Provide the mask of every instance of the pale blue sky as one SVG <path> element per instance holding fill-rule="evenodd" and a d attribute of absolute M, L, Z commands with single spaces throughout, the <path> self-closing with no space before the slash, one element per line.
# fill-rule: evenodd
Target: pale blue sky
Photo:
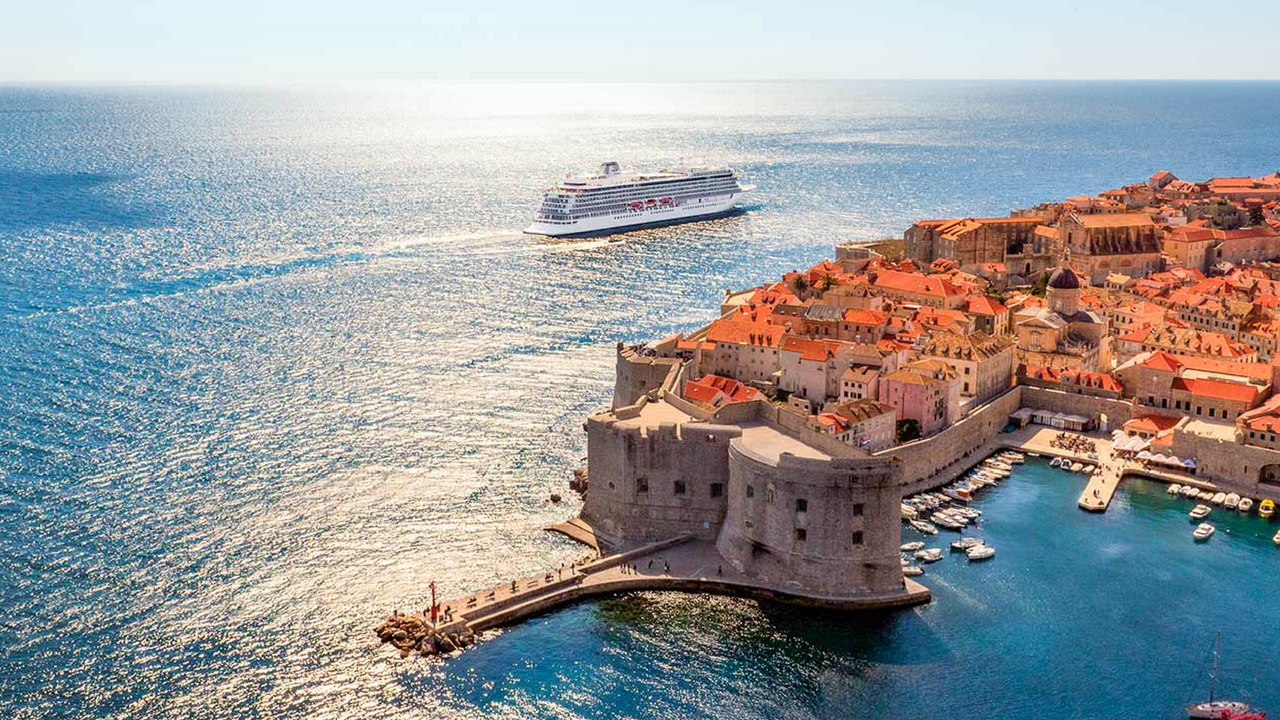
<path fill-rule="evenodd" d="M 161 2 L 85 0 L 0 0 L 0 81 L 219 82 L 267 82 L 366 77 L 469 78 L 712 79 L 857 78 L 1175 78 L 1280 79 L 1280 3 L 1244 0 L 1221 6 L 1172 0 L 1157 3 L 1084 0 L 1035 7 L 1023 2 L 992 0 L 965 8 L 946 2 L 835 2 L 736 0 L 732 2 L 618 2 L 614 0 L 429 2 L 402 0 Z"/>

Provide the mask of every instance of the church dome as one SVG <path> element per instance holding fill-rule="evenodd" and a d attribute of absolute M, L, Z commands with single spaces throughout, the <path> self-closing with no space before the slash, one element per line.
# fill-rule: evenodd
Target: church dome
<path fill-rule="evenodd" d="M 1077 275 L 1068 267 L 1064 266 L 1053 272 L 1048 281 L 1047 287 L 1055 289 L 1064 290 L 1081 289 L 1082 285 Z"/>

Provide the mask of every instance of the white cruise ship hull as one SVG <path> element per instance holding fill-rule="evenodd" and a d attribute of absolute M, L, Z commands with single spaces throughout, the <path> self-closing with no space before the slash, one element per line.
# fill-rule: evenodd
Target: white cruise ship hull
<path fill-rule="evenodd" d="M 556 237 L 572 236 L 587 234 L 602 234 L 638 229 L 643 227 L 693 221 L 723 214 L 733 209 L 736 202 L 745 194 L 746 190 L 722 196 L 701 198 L 682 205 L 656 205 L 635 210 L 625 209 L 609 215 L 550 223 L 536 221 L 524 229 L 524 233 Z"/>

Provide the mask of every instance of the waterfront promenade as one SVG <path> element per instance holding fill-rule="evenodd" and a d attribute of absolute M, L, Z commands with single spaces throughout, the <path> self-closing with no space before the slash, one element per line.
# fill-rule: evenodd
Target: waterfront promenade
<path fill-rule="evenodd" d="M 1187 474 L 1146 466 L 1134 461 L 1117 457 L 1112 454 L 1110 437 L 1098 431 L 1081 433 L 1037 425 L 1030 425 L 1009 433 L 998 435 L 972 453 L 955 461 L 930 477 L 909 485 L 904 495 L 931 490 L 948 484 L 979 464 L 987 457 L 1001 450 L 1009 449 L 1051 457 L 1057 457 L 1096 466 L 1098 470 L 1091 475 L 1077 502 L 1079 507 L 1090 512 L 1105 512 L 1124 478 L 1131 475 L 1144 477 L 1164 483 L 1192 484 L 1203 489 L 1217 491 L 1216 484 Z M 1087 454 L 1056 446 L 1053 441 L 1061 431 L 1090 440 L 1096 449 L 1097 459 L 1089 458 Z"/>

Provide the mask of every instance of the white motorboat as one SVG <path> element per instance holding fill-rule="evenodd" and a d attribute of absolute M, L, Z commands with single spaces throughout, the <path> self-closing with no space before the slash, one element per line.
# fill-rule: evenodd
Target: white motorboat
<path fill-rule="evenodd" d="M 936 526 L 921 520 L 910 521 L 910 525 L 919 532 L 930 535 L 935 535 L 939 532 Z"/>
<path fill-rule="evenodd" d="M 901 515 L 908 520 L 916 519 L 918 515 L 916 510 L 903 502 L 900 507 Z"/>
<path fill-rule="evenodd" d="M 1223 505 L 1226 510 L 1234 510 L 1238 508 L 1240 497 L 1237 493 L 1231 493 L 1226 496 Z"/>
<path fill-rule="evenodd" d="M 1198 495 L 1199 499 L 1204 502 L 1211 502 L 1215 495 L 1212 491 L 1208 490 L 1202 490 Z"/>
<path fill-rule="evenodd" d="M 935 548 L 929 548 L 917 551 L 914 555 L 916 559 L 922 562 L 929 563 L 936 562 L 942 559 L 943 555 L 941 549 Z"/>
<path fill-rule="evenodd" d="M 1185 498 L 1193 498 L 1197 496 L 1200 490 L 1194 486 L 1190 485 L 1184 485 L 1180 494 Z"/>
<path fill-rule="evenodd" d="M 1081 471 L 1083 474 L 1090 475 L 1094 472 L 1096 466 L 1090 465 L 1085 465 Z"/>
<path fill-rule="evenodd" d="M 1211 501 L 1214 505 L 1223 505 L 1227 496 L 1226 493 L 1219 491 L 1212 496 Z"/>
<path fill-rule="evenodd" d="M 920 576 L 924 574 L 924 569 L 917 565 L 906 565 L 901 568 L 904 576 L 914 577 L 915 576 Z"/>
<path fill-rule="evenodd" d="M 969 561 L 977 561 L 991 559 L 995 554 L 995 548 L 991 546 L 983 544 L 966 550 L 966 556 Z"/>
<path fill-rule="evenodd" d="M 1273 542 L 1278 546 L 1280 546 L 1280 531 L 1276 531 L 1278 532 L 1273 536 Z"/>
<path fill-rule="evenodd" d="M 1208 523 L 1200 523 L 1193 532 L 1193 536 L 1196 541 L 1204 541 L 1210 538 L 1214 533 L 1216 529 L 1214 526 Z"/>
<path fill-rule="evenodd" d="M 973 537 L 964 537 L 951 543 L 951 547 L 953 551 L 966 551 L 972 548 L 985 544 L 985 541 L 979 538 Z"/>
<path fill-rule="evenodd" d="M 1252 510 L 1254 503 L 1253 499 L 1246 497 L 1242 497 L 1239 502 L 1238 511 L 1247 515 Z"/>
<path fill-rule="evenodd" d="M 1074 473 L 1078 473 L 1082 471 L 1084 466 L 1081 463 L 1077 462 L 1070 465 L 1070 471 Z"/>
<path fill-rule="evenodd" d="M 957 520 L 948 515 L 936 513 L 930 517 L 930 521 L 935 525 L 946 529 L 958 531 L 963 528 L 963 524 Z"/>
<path fill-rule="evenodd" d="M 1181 491 L 1182 487 L 1180 484 L 1174 484 L 1170 485 L 1167 489 L 1167 494 L 1173 495 L 1177 495 Z"/>
<path fill-rule="evenodd" d="M 903 552 L 913 552 L 922 549 L 926 546 L 926 543 L 922 541 L 913 541 L 905 543 L 900 546 L 900 550 Z"/>
<path fill-rule="evenodd" d="M 1202 504 L 1198 504 L 1190 511 L 1189 516 L 1192 520 L 1202 520 L 1210 514 L 1211 508 Z"/>
<path fill-rule="evenodd" d="M 987 466 L 1003 472 L 1012 472 L 1012 466 L 999 460 L 989 459 L 983 462 Z"/>

